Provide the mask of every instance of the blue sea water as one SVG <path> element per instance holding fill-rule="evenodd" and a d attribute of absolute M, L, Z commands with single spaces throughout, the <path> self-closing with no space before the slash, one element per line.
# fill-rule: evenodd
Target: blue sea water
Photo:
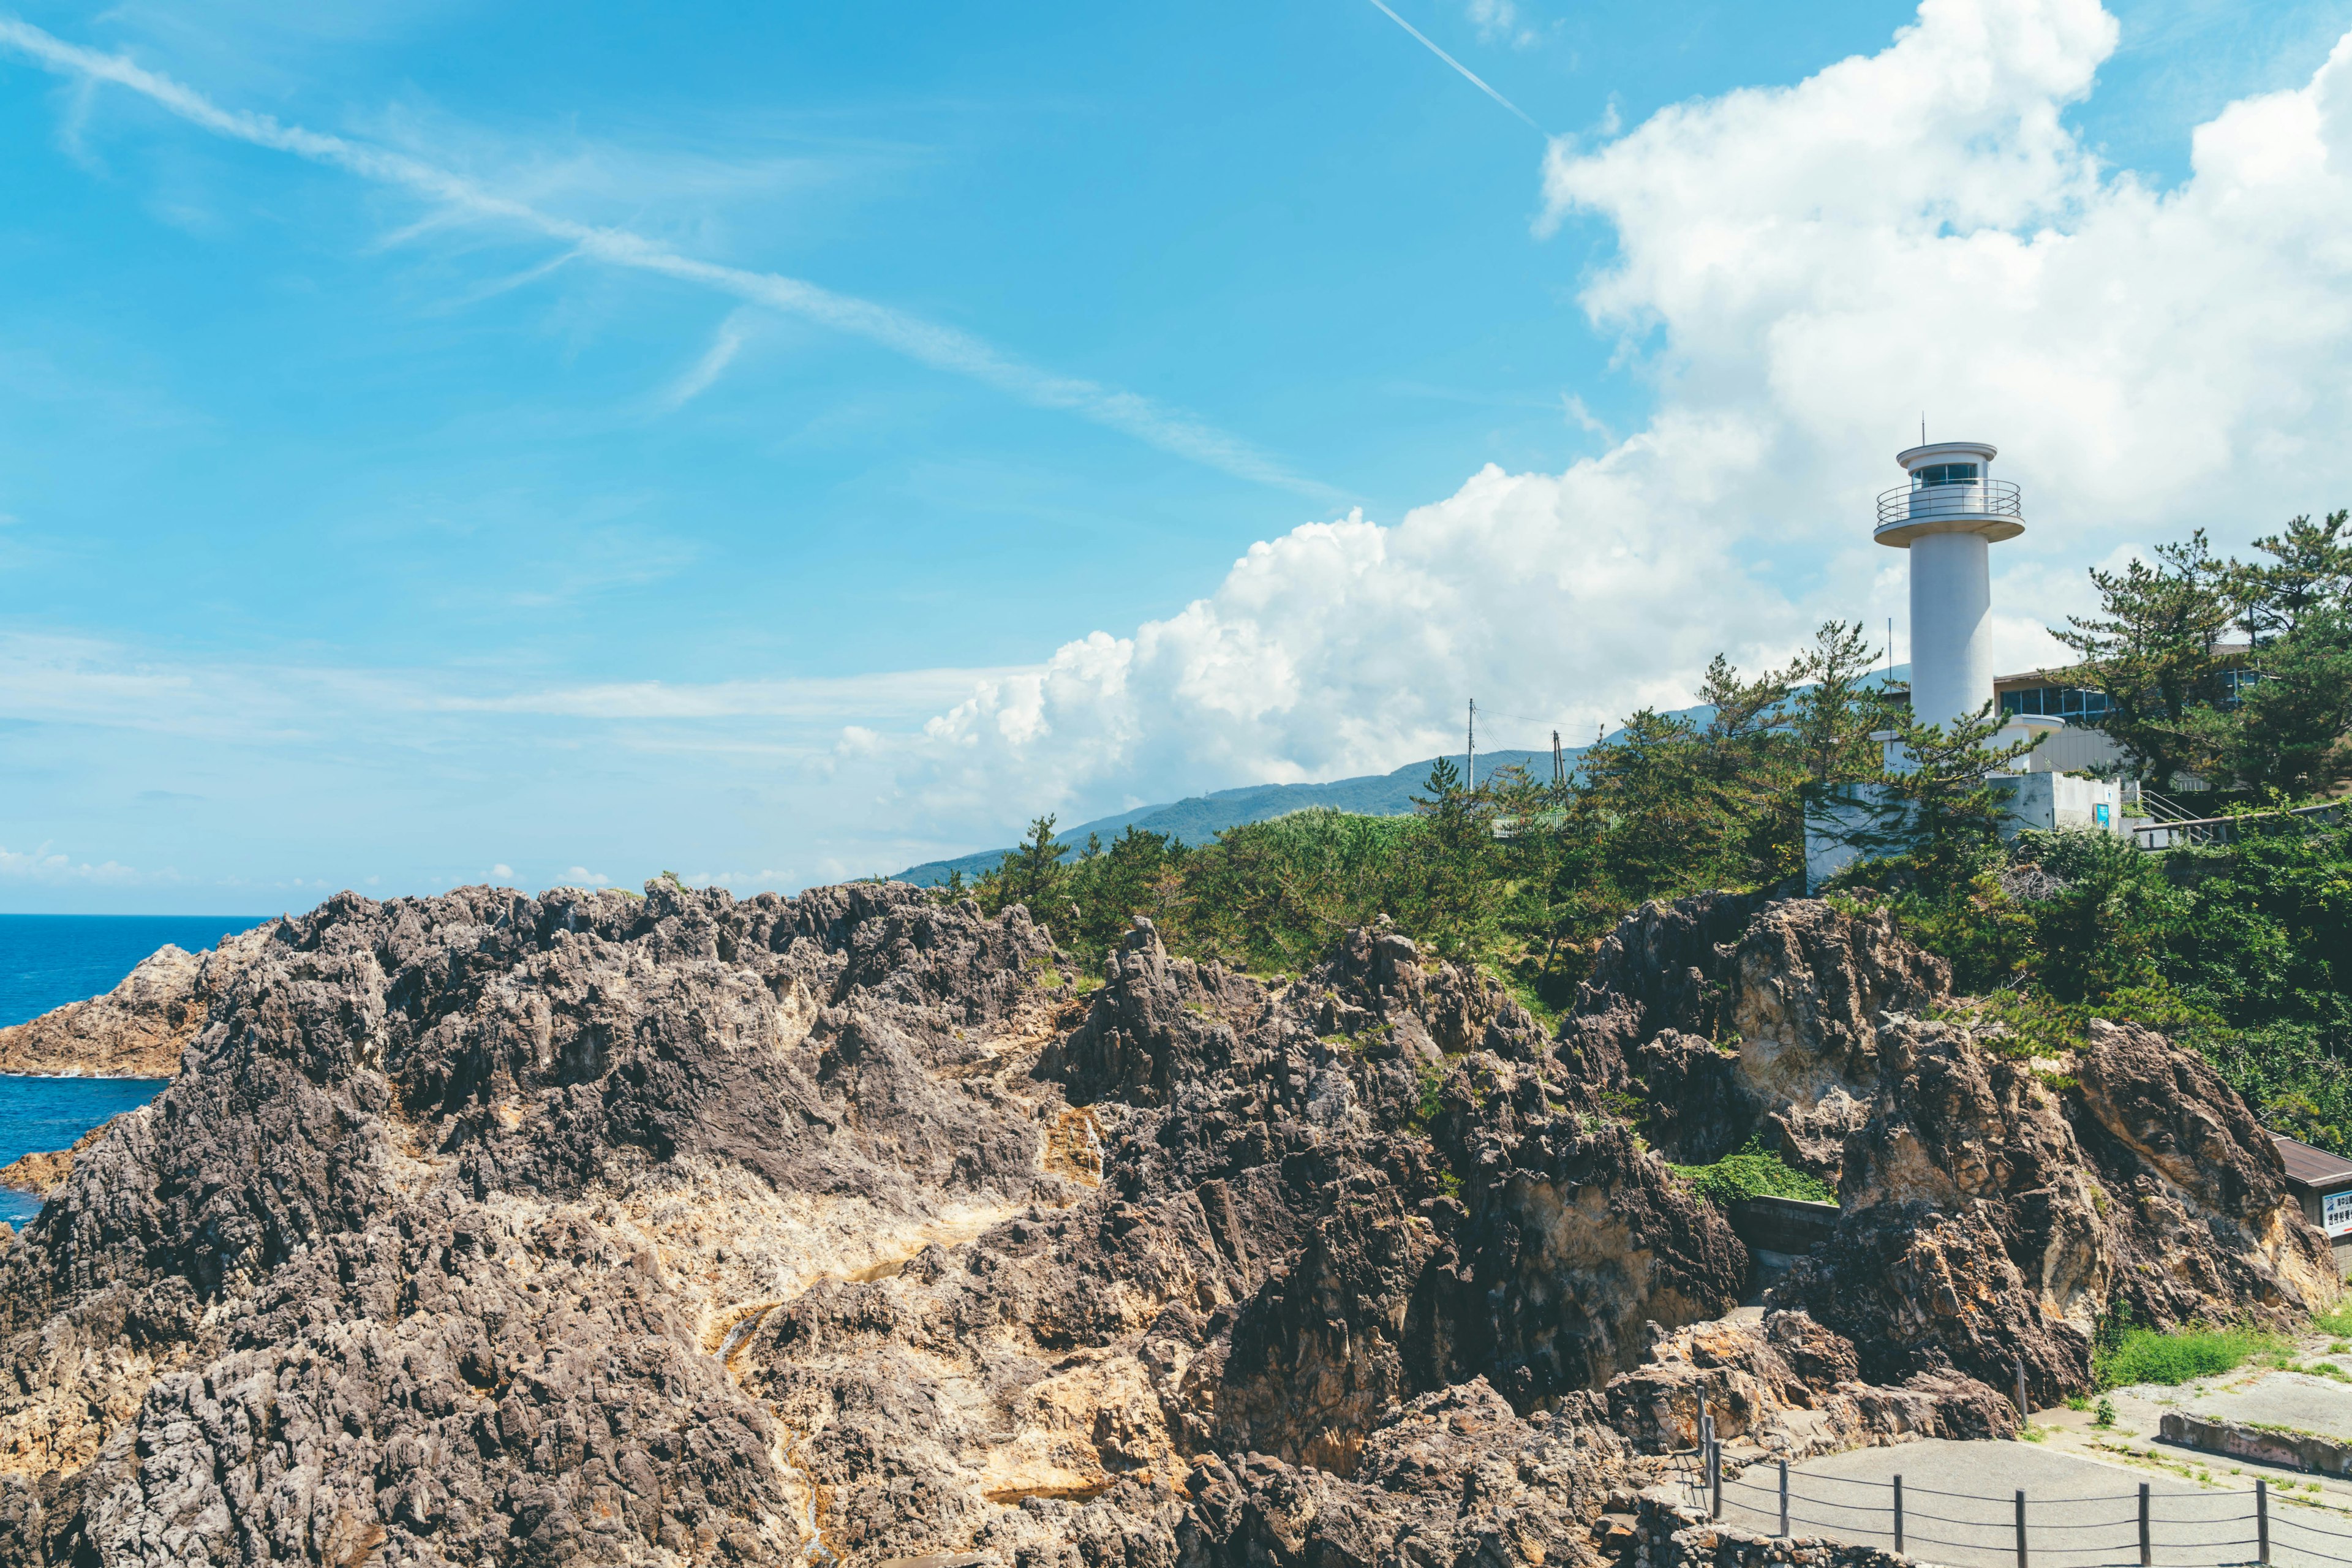
<path fill-rule="evenodd" d="M 25 1022 L 58 1005 L 107 993 L 144 959 L 168 942 L 194 952 L 212 946 L 225 935 L 257 925 L 264 917 L 182 917 L 0 915 L 0 1026 Z M 164 1080 L 37 1078 L 0 1075 L 0 1164 L 31 1152 L 61 1149 L 113 1115 L 143 1103 L 163 1089 Z M 29 1194 L 0 1187 L 0 1218 L 18 1226 L 37 1213 L 39 1203 Z"/>

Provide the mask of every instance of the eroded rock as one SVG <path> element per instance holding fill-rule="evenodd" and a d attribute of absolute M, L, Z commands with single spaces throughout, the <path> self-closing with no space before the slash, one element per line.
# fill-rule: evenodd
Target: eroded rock
<path fill-rule="evenodd" d="M 2079 1378 L 2086 1326 L 2119 1299 L 2161 1321 L 2242 1295 L 2284 1315 L 2323 1296 L 2325 1251 L 2281 1194 L 2267 1140 L 2211 1075 L 2154 1036 L 2106 1030 L 2064 1069 L 2011 1062 L 1962 1026 L 1920 1022 L 1946 976 L 1886 927 L 1812 905 L 1717 897 L 1643 910 L 1612 939 L 1576 1013 L 1554 1039 L 1494 981 L 1381 928 L 1344 933 L 1323 963 L 1283 988 L 1174 956 L 1139 922 L 1087 996 L 1043 926 L 895 886 L 862 885 L 738 901 L 722 893 L 460 892 L 380 904 L 348 895 L 238 940 L 169 1090 L 88 1141 L 0 1270 L 0 1563 L 748 1563 L 1155 1564 L 1588 1561 L 1664 1448 L 1687 1445 L 1700 1405 L 1766 1452 L 2002 1431 L 2013 1358 L 2053 1390 Z M 1842 1184 L 1841 1229 L 1752 1325 L 1720 1321 L 1748 1282 L 1747 1248 L 1660 1157 L 1714 1158 L 1759 1129 Z"/>

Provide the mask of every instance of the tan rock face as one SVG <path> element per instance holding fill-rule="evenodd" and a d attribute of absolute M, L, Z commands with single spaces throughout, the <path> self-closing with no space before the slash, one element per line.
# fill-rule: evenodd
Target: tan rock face
<path fill-rule="evenodd" d="M 195 956 L 168 943 L 142 963 L 108 994 L 68 1005 L 27 1022 L 0 1029 L 0 1073 L 171 1079 L 179 1071 L 182 1052 L 204 1025 L 208 1008 L 234 975 L 249 964 L 268 940 L 268 926 L 225 938 L 217 948 Z"/>
<path fill-rule="evenodd" d="M 2155 1325 L 2253 1315 L 2284 1323 L 2334 1300 L 2339 1289 L 2326 1243 L 2287 1196 L 2274 1148 L 2237 1097 L 2195 1056 L 2146 1029 L 2095 1023 L 2084 1048 L 2062 1060 L 2011 1060 L 1997 1036 L 1921 1016 L 1951 1005 L 1948 966 L 1904 942 L 1887 920 L 1853 920 L 1821 903 L 1709 897 L 1645 909 L 1608 941 L 1561 1047 L 1589 1081 L 1631 1089 L 1651 1106 L 1643 1129 L 1678 1161 L 1706 1163 L 1760 1131 L 1789 1162 L 1835 1183 L 1843 1209 L 1835 1243 L 1802 1266 L 1770 1299 L 1853 1339 L 1864 1378 L 1893 1384 L 1949 1368 L 2006 1390 L 2021 1360 L 2032 1395 L 2048 1401 L 2087 1385 L 2092 1333 L 2115 1310 Z"/>
<path fill-rule="evenodd" d="M 35 1152 L 0 1167 L 0 1186 L 14 1188 L 46 1198 L 62 1185 L 70 1173 L 75 1156 L 102 1137 L 112 1119 L 109 1122 L 89 1131 L 66 1151 Z"/>
<path fill-rule="evenodd" d="M 1612 1382 L 1607 1392 L 1612 1426 L 1649 1453 L 1691 1448 L 1698 1438 L 1702 1413 L 1712 1417 L 1721 1441 L 1753 1444 L 1787 1458 L 1929 1436 L 1972 1438 L 2008 1436 L 2017 1427 L 2012 1404 L 1982 1383 L 1952 1374 L 1922 1373 L 1897 1388 L 1865 1383 L 1852 1342 L 1799 1311 L 1778 1311 L 1759 1321 L 1709 1322 L 1663 1338 L 1642 1367 Z"/>

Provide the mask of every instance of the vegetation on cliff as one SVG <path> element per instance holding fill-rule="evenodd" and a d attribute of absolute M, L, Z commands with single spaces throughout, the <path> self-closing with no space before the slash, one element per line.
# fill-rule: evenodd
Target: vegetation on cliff
<path fill-rule="evenodd" d="M 1836 1202 L 1836 1189 L 1823 1179 L 1789 1166 L 1778 1152 L 1766 1147 L 1759 1133 L 1736 1152 L 1706 1165 L 1674 1165 L 1673 1170 L 1704 1197 L 1721 1207 L 1748 1197 L 1774 1196 L 1824 1203 Z"/>
<path fill-rule="evenodd" d="M 2341 514 L 2293 521 L 2252 564 L 2215 560 L 2200 536 L 2116 574 L 2093 573 L 2104 607 L 2063 633 L 2084 661 L 2062 678 L 2108 690 L 2116 702 L 2105 726 L 2149 780 L 2193 768 L 2224 787 L 2200 796 L 2217 811 L 2246 814 L 2232 843 L 2150 855 L 2095 832 L 2000 834 L 2005 796 L 1989 779 L 2022 750 L 1994 743 L 1995 715 L 1941 728 L 1917 724 L 1867 680 L 1878 655 L 1859 626 L 1831 622 L 1790 666 L 1749 679 L 1719 657 L 1704 679 L 1705 723 L 1643 710 L 1558 783 L 1508 769 L 1469 788 L 1450 763 L 1433 769 L 1413 817 L 1372 818 L 1318 809 L 1238 828 L 1197 849 L 1133 828 L 1108 845 L 1091 839 L 1070 859 L 1047 816 L 993 873 L 946 895 L 976 897 L 984 913 L 1025 904 L 1095 973 L 1135 913 L 1151 917 L 1171 951 L 1268 974 L 1303 970 L 1339 931 L 1382 918 L 1445 957 L 1486 966 L 1541 1015 L 1571 1005 L 1602 936 L 1645 900 L 1796 885 L 1808 808 L 1835 795 L 1878 800 L 1848 831 L 1864 856 L 1834 889 L 1851 909 L 1888 909 L 1910 938 L 1953 961 L 1959 990 L 1991 999 L 1985 1010 L 2024 1054 L 2049 1054 L 2078 1043 L 2092 1016 L 2144 1022 L 2196 1045 L 2274 1126 L 2352 1153 L 2352 829 L 2278 814 L 2339 784 L 2352 764 L 2352 546 Z M 1889 774 L 1873 734 L 1890 731 L 1920 765 Z M 2234 628 L 2247 651 L 2224 653 Z"/>

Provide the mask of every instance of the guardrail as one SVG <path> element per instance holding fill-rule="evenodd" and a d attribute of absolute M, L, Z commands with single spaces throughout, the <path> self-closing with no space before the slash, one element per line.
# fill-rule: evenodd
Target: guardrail
<path fill-rule="evenodd" d="M 2210 1563 L 2250 1561 L 2217 1553 L 2251 1546 L 2252 1563 L 2271 1563 L 2273 1541 L 2304 1557 L 2352 1564 L 2352 1527 L 2329 1529 L 2273 1508 L 2268 1481 L 2257 1479 L 2252 1490 L 2155 1494 L 2145 1481 L 2132 1492 L 2038 1498 L 2018 1489 L 2006 1499 L 1906 1484 L 1899 1473 L 1885 1483 L 1821 1475 L 1791 1476 L 1785 1459 L 1760 1483 L 1744 1473 L 1727 1476 L 1711 1417 L 1703 1417 L 1698 1447 L 1671 1456 L 1675 1461 L 1696 1453 L 1696 1466 L 1676 1466 L 1695 1508 L 1721 1522 L 1727 1494 L 1736 1505 L 1776 1519 L 1775 1535 L 1787 1539 L 1800 1524 L 1841 1539 L 1889 1544 L 1897 1554 L 1916 1555 L 1916 1547 L 1967 1552 L 1976 1563 L 2012 1557 L 2018 1568 L 2031 1568 L 2035 1557 L 2069 1568 L 2134 1562 L 2149 1568 L 2158 1549 Z M 1847 1488 L 1829 1498 L 1804 1488 Z"/>
<path fill-rule="evenodd" d="M 2281 812 L 2245 813 L 2229 816 L 2162 820 L 2132 826 L 2130 831 L 2136 847 L 2147 851 L 2235 843 L 2241 824 L 2285 817 L 2306 818 L 2325 826 L 2335 826 L 2344 807 L 2339 804 L 2296 808 Z"/>
<path fill-rule="evenodd" d="M 1981 479 L 1944 485 L 1904 486 L 1881 493 L 1876 501 L 1879 529 L 1907 522 L 1961 517 L 2021 517 L 2021 496 L 2015 482 Z"/>

